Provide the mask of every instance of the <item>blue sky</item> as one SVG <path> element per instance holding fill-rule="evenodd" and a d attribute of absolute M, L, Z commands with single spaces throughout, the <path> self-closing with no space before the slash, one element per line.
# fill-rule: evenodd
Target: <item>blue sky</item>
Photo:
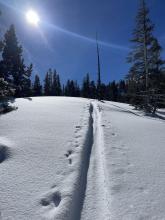
<path fill-rule="evenodd" d="M 34 63 L 34 73 L 38 73 L 42 79 L 49 67 L 54 68 L 58 71 L 63 82 L 70 78 L 81 81 L 84 75 L 89 72 L 92 79 L 96 79 L 97 65 L 95 38 L 96 30 L 100 41 L 101 64 L 102 80 L 105 82 L 122 79 L 128 71 L 129 66 L 126 62 L 126 58 L 128 54 L 131 45 L 129 41 L 131 37 L 131 33 L 135 23 L 135 18 L 139 4 L 139 0 L 44 0 L 0 0 L 0 7 L 2 14 L 0 21 L 1 29 L 2 34 L 11 23 L 15 24 L 18 38 L 24 48 L 24 54 L 26 61 Z M 151 18 L 155 25 L 155 36 L 157 36 L 163 48 L 165 49 L 165 30 L 164 26 L 165 16 L 164 10 L 165 6 L 165 0 L 148 0 L 147 3 L 150 9 Z M 28 24 L 25 18 L 26 10 L 33 9 L 39 13 L 41 21 L 39 27 L 37 28 Z M 163 51 L 162 55 L 165 59 L 165 52 Z"/>

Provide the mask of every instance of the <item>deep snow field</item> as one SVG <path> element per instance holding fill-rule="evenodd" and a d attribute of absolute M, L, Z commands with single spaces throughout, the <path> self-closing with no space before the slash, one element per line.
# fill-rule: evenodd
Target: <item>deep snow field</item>
<path fill-rule="evenodd" d="M 17 99 L 14 105 L 18 106 L 18 110 L 0 116 L 0 220 L 121 220 L 165 220 L 165 121 L 157 118 L 153 118 L 146 116 L 140 112 L 133 110 L 133 107 L 126 104 L 110 102 L 101 102 L 80 98 L 56 97 L 38 97 L 30 99 Z M 161 110 L 159 114 L 165 115 L 165 111 Z"/>

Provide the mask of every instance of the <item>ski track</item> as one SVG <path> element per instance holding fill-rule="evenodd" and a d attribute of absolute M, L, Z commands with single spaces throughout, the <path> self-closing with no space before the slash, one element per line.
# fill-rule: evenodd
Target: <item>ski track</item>
<path fill-rule="evenodd" d="M 55 183 L 55 185 L 51 187 L 50 191 L 43 195 L 39 202 L 41 206 L 41 219 L 60 220 L 89 220 L 93 219 L 98 220 L 110 220 L 109 205 L 110 204 L 109 197 L 106 175 L 107 175 L 105 161 L 104 148 L 103 129 L 101 121 L 101 108 L 97 101 L 92 101 L 87 107 L 84 111 L 89 111 L 89 118 L 82 118 L 83 122 L 81 126 L 80 125 L 76 126 L 75 137 L 74 149 L 68 150 L 64 156 L 68 161 L 68 165 L 70 170 L 69 173 L 62 182 L 59 187 Z M 86 128 L 86 132 L 84 133 L 85 137 L 82 145 L 83 131 L 82 127 Z"/>
<path fill-rule="evenodd" d="M 92 103 L 93 107 L 93 141 L 94 139 L 90 160 L 90 164 L 88 173 L 87 178 L 87 184 L 84 202 L 83 205 L 83 209 L 81 215 L 81 219 L 83 220 L 100 219 L 105 220 L 109 220 L 110 218 L 109 207 L 110 203 L 109 198 L 106 175 L 107 175 L 105 162 L 104 147 L 103 131 L 102 127 L 101 118 L 101 113 L 102 109 L 101 108 L 97 103 L 98 102 L 94 102 Z"/>

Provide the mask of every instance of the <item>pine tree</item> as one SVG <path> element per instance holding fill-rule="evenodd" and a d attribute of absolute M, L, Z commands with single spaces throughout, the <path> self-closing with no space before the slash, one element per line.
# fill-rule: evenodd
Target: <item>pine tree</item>
<path fill-rule="evenodd" d="M 14 95 L 14 91 L 10 86 L 7 81 L 4 80 L 4 78 L 0 78 L 0 101 L 8 101 L 9 97 Z"/>
<path fill-rule="evenodd" d="M 128 91 L 131 95 L 134 94 L 132 99 L 132 103 L 142 108 L 148 112 L 152 111 L 152 107 L 153 103 L 151 101 L 151 96 L 150 94 L 159 90 L 163 67 L 164 62 L 161 58 L 160 54 L 161 52 L 161 48 L 157 39 L 153 36 L 154 26 L 151 21 L 149 17 L 149 9 L 147 8 L 145 0 L 141 0 L 141 5 L 138 12 L 136 19 L 136 27 L 133 32 L 133 37 L 131 41 L 134 45 L 132 50 L 128 57 L 128 62 L 132 63 L 129 73 L 127 77 L 128 87 Z M 135 100 L 138 99 L 138 102 Z M 154 107 L 155 109 L 155 102 Z"/>
<path fill-rule="evenodd" d="M 163 78 L 164 66 L 165 62 L 163 59 L 162 61 L 161 54 L 162 48 L 159 43 L 157 39 L 155 38 L 152 43 L 151 50 L 150 48 L 152 56 L 151 57 L 150 67 L 149 82 L 149 86 L 152 90 L 152 91 L 160 93 L 163 92 L 161 86 L 162 80 L 163 82 Z"/>
<path fill-rule="evenodd" d="M 50 86 L 49 74 L 47 71 L 44 81 L 44 94 L 45 96 L 49 96 L 50 94 L 51 87 Z"/>
<path fill-rule="evenodd" d="M 154 26 L 151 22 L 149 18 L 149 9 L 148 9 L 144 0 L 141 0 L 141 5 L 136 18 L 136 27 L 133 32 L 133 37 L 131 41 L 134 45 L 132 52 L 129 54 L 128 58 L 128 62 L 132 63 L 132 66 L 129 72 L 128 78 L 135 82 L 138 88 L 137 89 L 136 87 L 135 92 L 137 92 L 136 89 L 139 91 L 140 90 L 148 90 L 148 81 L 149 67 L 150 63 L 151 51 L 150 49 L 154 38 L 152 33 L 154 28 Z M 140 88 L 138 87 L 139 83 L 143 86 Z"/>
<path fill-rule="evenodd" d="M 64 95 L 67 96 L 71 95 L 69 94 L 70 80 L 67 80 L 64 91 Z"/>
<path fill-rule="evenodd" d="M 63 83 L 62 90 L 62 96 L 63 96 L 67 95 L 65 93 L 65 85 Z"/>
<path fill-rule="evenodd" d="M 21 96 L 25 97 L 33 95 L 32 94 L 32 89 L 31 80 L 30 78 L 32 73 L 33 67 L 33 66 L 31 63 L 29 67 L 27 67 L 23 64 L 22 74 L 23 73 L 24 73 L 22 77 L 22 80 L 20 80 L 21 88 Z"/>
<path fill-rule="evenodd" d="M 9 29 L 5 34 L 4 37 L 2 52 L 2 59 L 0 63 L 0 68 L 1 74 L 5 80 L 6 81 L 10 84 L 12 84 L 15 89 L 15 93 L 16 97 L 27 96 L 29 92 L 30 86 L 30 78 L 32 70 L 32 64 L 28 67 L 26 67 L 24 63 L 24 59 L 22 57 L 23 50 L 21 45 L 19 45 L 16 35 L 14 25 L 11 25 Z"/>
<path fill-rule="evenodd" d="M 60 82 L 60 78 L 59 73 L 58 75 L 55 69 L 53 74 L 52 81 L 52 90 L 51 88 L 52 92 L 51 95 L 56 96 L 61 96 L 62 92 L 61 83 Z"/>
<path fill-rule="evenodd" d="M 82 96 L 85 98 L 90 98 L 91 94 L 89 93 L 91 93 L 90 88 L 90 79 L 89 74 L 88 72 L 84 78 L 82 88 Z"/>
<path fill-rule="evenodd" d="M 97 89 L 94 81 L 91 81 L 90 84 L 90 98 L 95 99 L 97 98 Z"/>
<path fill-rule="evenodd" d="M 77 97 L 80 97 L 80 89 L 78 84 L 76 80 L 74 83 L 75 91 L 75 95 L 73 96 Z"/>
<path fill-rule="evenodd" d="M 8 100 L 9 95 L 10 96 L 13 96 L 15 92 L 15 91 L 5 79 L 5 75 L 3 69 L 2 61 L 0 61 L 0 101 L 4 101 Z M 4 44 L 2 40 L 0 40 L 0 53 L 2 52 L 4 45 Z M 1 12 L 0 10 L 0 14 L 1 16 Z"/>
<path fill-rule="evenodd" d="M 42 86 L 40 82 L 40 79 L 38 75 L 35 75 L 35 78 L 33 86 L 33 95 L 36 96 L 41 96 L 42 94 Z"/>
<path fill-rule="evenodd" d="M 54 77 L 53 74 L 51 67 L 46 74 L 44 81 L 44 95 L 49 96 L 55 95 L 54 94 L 54 90 L 53 87 L 54 89 L 53 85 L 54 87 L 53 83 L 54 79 L 52 78 Z"/>
<path fill-rule="evenodd" d="M 48 95 L 51 96 L 53 95 L 52 91 L 53 81 L 53 72 L 51 68 L 48 70 L 48 74 L 49 86 L 49 91 Z"/>
<path fill-rule="evenodd" d="M 61 96 L 62 95 L 62 91 L 61 86 L 60 77 L 58 73 L 57 75 L 57 96 Z"/>
<path fill-rule="evenodd" d="M 109 99 L 112 101 L 117 101 L 118 99 L 118 89 L 117 85 L 115 81 L 113 81 L 113 82 L 109 84 Z"/>
<path fill-rule="evenodd" d="M 124 80 L 120 80 L 120 82 L 118 84 L 118 101 L 123 102 L 127 101 L 126 100 L 126 95 L 127 91 L 126 84 Z"/>
<path fill-rule="evenodd" d="M 65 96 L 76 97 L 80 97 L 80 89 L 77 83 L 77 81 L 69 80 L 67 80 L 67 82 L 65 86 L 64 87 L 64 94 Z"/>
<path fill-rule="evenodd" d="M 54 70 L 53 75 L 52 82 L 52 86 L 51 90 L 52 90 L 51 94 L 54 96 L 58 95 L 57 94 L 57 74 L 56 70 Z"/>

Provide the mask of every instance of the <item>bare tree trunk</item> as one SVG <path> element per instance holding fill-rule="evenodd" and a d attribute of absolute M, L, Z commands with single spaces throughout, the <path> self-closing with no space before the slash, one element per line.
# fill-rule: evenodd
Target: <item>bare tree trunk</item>
<path fill-rule="evenodd" d="M 96 38 L 97 50 L 97 55 L 98 69 L 98 76 L 97 89 L 97 93 L 98 99 L 100 102 L 101 98 L 101 78 L 100 63 L 100 57 L 99 48 L 97 36 L 97 32 L 96 34 Z"/>

